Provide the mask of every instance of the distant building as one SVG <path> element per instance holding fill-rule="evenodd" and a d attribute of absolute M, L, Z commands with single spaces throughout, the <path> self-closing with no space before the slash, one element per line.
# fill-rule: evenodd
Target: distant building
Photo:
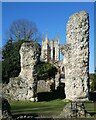
<path fill-rule="evenodd" d="M 53 62 L 57 61 L 60 61 L 60 48 L 59 41 L 59 37 L 55 40 L 53 40 L 49 41 L 48 35 L 47 33 L 45 40 L 43 38 L 42 43 L 41 56 L 42 61 L 48 62 L 52 61 L 50 62 L 55 61 Z"/>
<path fill-rule="evenodd" d="M 60 57 L 60 50 L 59 37 L 55 38 L 57 39 L 49 40 L 48 35 L 49 34 L 46 34 L 46 38 L 42 40 L 41 56 L 41 61 L 53 63 L 56 67 L 57 69 L 58 70 L 54 80 L 56 81 L 54 81 L 55 83 L 55 89 L 57 89 L 57 87 L 58 87 L 60 83 L 64 83 L 65 73 L 64 69 L 63 60 L 61 62 Z"/>

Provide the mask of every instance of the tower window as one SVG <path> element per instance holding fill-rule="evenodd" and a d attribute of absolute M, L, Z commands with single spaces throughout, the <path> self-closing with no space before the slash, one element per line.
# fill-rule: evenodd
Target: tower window
<path fill-rule="evenodd" d="M 53 60 L 55 60 L 55 47 L 53 47 Z"/>

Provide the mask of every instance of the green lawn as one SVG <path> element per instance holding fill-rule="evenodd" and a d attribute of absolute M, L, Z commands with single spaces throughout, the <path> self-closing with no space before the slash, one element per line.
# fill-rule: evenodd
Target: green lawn
<path fill-rule="evenodd" d="M 87 112 L 88 113 L 90 114 L 92 118 L 96 118 L 96 101 L 95 103 L 88 101 L 90 102 L 85 102 L 84 105 Z"/>
<path fill-rule="evenodd" d="M 91 102 L 85 102 L 84 105 L 86 110 L 90 112 L 96 112 L 96 101 L 95 103 Z"/>
<path fill-rule="evenodd" d="M 35 102 L 25 101 L 26 102 L 22 101 L 12 101 L 10 102 L 12 115 L 28 114 L 40 116 L 50 116 L 50 117 L 52 116 L 59 115 L 62 111 L 64 107 L 68 102 L 64 102 L 64 100 L 60 99 L 55 99 L 57 100 L 52 100 L 48 102 L 37 102 L 33 103 Z M 84 104 L 85 108 L 87 111 L 88 112 L 96 112 L 96 103 L 89 102 L 85 102 Z M 94 116 L 96 116 L 95 114 Z"/>
<path fill-rule="evenodd" d="M 27 102 L 25 101 L 26 102 L 20 101 L 16 101 L 12 102 L 12 100 L 10 103 L 11 107 L 11 111 L 13 115 L 20 114 L 26 114 L 41 115 L 47 116 L 51 115 L 49 116 L 55 115 L 59 115 L 63 109 L 64 107 L 67 103 L 60 99 L 56 99 L 58 100 L 54 100 L 47 102 L 34 102 L 36 103 L 28 101 Z"/>

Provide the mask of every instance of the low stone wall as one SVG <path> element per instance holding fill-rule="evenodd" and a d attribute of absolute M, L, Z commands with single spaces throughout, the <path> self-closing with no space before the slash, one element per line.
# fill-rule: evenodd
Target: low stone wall
<path fill-rule="evenodd" d="M 52 78 L 51 80 L 39 80 L 37 86 L 37 92 L 49 92 L 54 89 L 55 89 L 54 87 L 52 90 L 52 85 L 55 87 L 55 82 Z"/>
<path fill-rule="evenodd" d="M 3 89 L 3 92 L 5 96 L 9 99 L 14 100 L 30 100 L 33 95 L 32 86 L 32 82 L 31 81 L 27 82 L 26 78 L 25 80 L 19 77 L 14 77 L 16 78 L 11 78 L 9 84 L 8 82 L 8 86 L 7 84 Z"/>
<path fill-rule="evenodd" d="M 39 80 L 38 83 L 37 88 L 37 92 L 46 92 L 50 91 L 50 84 L 48 84 L 48 82 L 44 80 Z"/>

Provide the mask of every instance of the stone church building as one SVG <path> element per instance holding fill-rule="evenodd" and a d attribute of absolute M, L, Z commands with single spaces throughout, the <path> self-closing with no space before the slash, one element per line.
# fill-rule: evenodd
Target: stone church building
<path fill-rule="evenodd" d="M 48 61 L 46 62 L 54 61 L 52 62 L 56 61 L 59 61 L 60 59 L 60 49 L 59 38 L 56 39 L 58 40 L 53 40 L 49 41 L 48 35 L 47 33 L 45 40 L 42 40 L 42 46 L 41 53 L 41 57 L 42 61 L 46 61 L 44 62 Z"/>

